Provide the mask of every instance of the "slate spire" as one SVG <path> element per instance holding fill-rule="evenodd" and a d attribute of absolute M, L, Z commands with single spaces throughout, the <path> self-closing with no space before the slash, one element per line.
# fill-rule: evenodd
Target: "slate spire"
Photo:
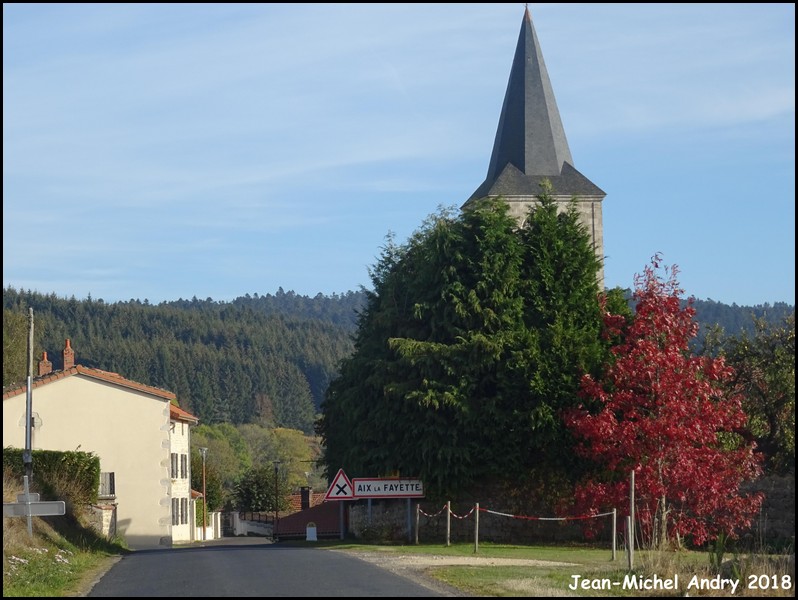
<path fill-rule="evenodd" d="M 540 183 L 545 177 L 552 183 L 555 195 L 604 198 L 605 193 L 574 168 L 573 161 L 539 42 L 528 8 L 526 7 L 514 56 L 486 179 L 472 195 L 468 201 L 488 196 L 502 196 L 506 199 L 537 196 L 540 192 Z"/>
<path fill-rule="evenodd" d="M 510 205 L 510 213 L 521 223 L 525 220 L 531 207 L 535 205 L 544 179 L 551 183 L 551 195 L 562 211 L 574 200 L 582 222 L 590 234 L 598 257 L 603 262 L 602 200 L 607 195 L 575 168 L 539 42 L 528 8 L 525 10 L 503 103 L 486 178 L 464 204 L 462 208 L 467 209 L 472 201 L 488 197 L 500 197 Z M 603 268 L 598 279 L 603 286 Z"/>
<path fill-rule="evenodd" d="M 533 26 L 528 8 L 526 8 L 516 48 L 495 140 L 488 175 L 488 179 L 496 179 L 507 164 L 511 163 L 525 175 L 544 175 L 561 176 L 563 162 L 573 163 L 552 87 L 544 61 L 537 35 Z"/>

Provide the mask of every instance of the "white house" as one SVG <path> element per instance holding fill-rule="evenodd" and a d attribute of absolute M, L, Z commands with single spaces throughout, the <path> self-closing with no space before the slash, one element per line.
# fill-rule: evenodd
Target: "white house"
<path fill-rule="evenodd" d="M 198 424 L 198 419 L 180 408 L 174 404 L 170 404 L 170 454 L 172 543 L 190 542 L 195 540 L 196 504 L 192 501 L 191 486 L 190 434 L 192 426 Z"/>
<path fill-rule="evenodd" d="M 39 376 L 33 379 L 31 387 L 33 422 L 31 445 L 33 450 L 77 450 L 91 452 L 100 457 L 101 471 L 100 500 L 105 509 L 115 506 L 115 529 L 133 549 L 169 546 L 176 541 L 191 541 L 193 517 L 190 484 L 190 428 L 199 421 L 176 405 L 176 397 L 172 392 L 126 379 L 117 374 L 75 364 L 71 342 L 66 339 L 63 370 L 54 372 L 45 352 L 39 363 Z M 3 391 L 3 447 L 25 448 L 26 384 Z"/>

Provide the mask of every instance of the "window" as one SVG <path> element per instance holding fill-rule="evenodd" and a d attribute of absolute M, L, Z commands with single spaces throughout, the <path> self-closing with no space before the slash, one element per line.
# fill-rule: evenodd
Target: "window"
<path fill-rule="evenodd" d="M 188 500 L 189 499 L 185 498 L 180 499 L 181 509 L 181 517 L 180 524 L 188 524 Z"/>
<path fill-rule="evenodd" d="M 101 472 L 100 477 L 100 482 L 98 496 L 100 498 L 111 498 L 115 497 L 115 472 Z"/>
<path fill-rule="evenodd" d="M 180 508 L 179 499 L 175 498 L 172 498 L 172 517 L 171 521 L 173 526 L 180 524 L 180 519 L 179 510 Z"/>
<path fill-rule="evenodd" d="M 178 479 L 178 461 L 177 457 L 178 457 L 177 453 L 171 453 L 171 479 Z"/>
<path fill-rule="evenodd" d="M 180 457 L 181 479 L 188 479 L 188 456 L 185 454 L 181 454 Z"/>

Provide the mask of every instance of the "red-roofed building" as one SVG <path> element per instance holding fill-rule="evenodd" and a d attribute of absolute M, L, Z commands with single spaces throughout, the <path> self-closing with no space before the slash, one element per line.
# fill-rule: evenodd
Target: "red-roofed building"
<path fill-rule="evenodd" d="M 321 504 L 325 500 L 326 492 L 313 492 L 311 488 L 307 487 L 303 487 L 299 492 L 292 493 L 289 499 L 289 508 L 285 514 L 292 514 Z"/>
<path fill-rule="evenodd" d="M 341 530 L 341 503 L 336 501 L 323 501 L 322 493 L 322 502 L 316 505 L 285 516 L 280 516 L 276 534 L 279 539 L 305 539 L 309 523 L 315 527 L 316 535 L 320 538 L 338 538 Z M 345 531 L 349 513 L 345 509 L 343 517 Z"/>
<path fill-rule="evenodd" d="M 125 538 L 129 546 L 135 549 L 163 546 L 194 539 L 194 506 L 190 486 L 190 429 L 199 422 L 196 417 L 178 407 L 175 394 L 166 390 L 129 380 L 118 374 L 76 364 L 69 339 L 63 351 L 64 369 L 54 372 L 45 352 L 39 362 L 38 376 L 31 381 L 32 412 L 31 449 L 93 452 L 100 458 L 101 470 L 100 502 L 106 515 L 109 507 L 115 507 L 115 532 Z M 25 448 L 27 384 L 3 390 L 3 446 Z"/>

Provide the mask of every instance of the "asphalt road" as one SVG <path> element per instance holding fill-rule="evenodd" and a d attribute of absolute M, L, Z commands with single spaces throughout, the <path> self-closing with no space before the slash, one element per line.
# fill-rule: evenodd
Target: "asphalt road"
<path fill-rule="evenodd" d="M 287 546 L 262 542 L 259 538 L 230 538 L 225 540 L 169 549 L 135 551 L 118 561 L 92 588 L 87 597 L 426 597 L 442 596 L 435 590 L 385 570 L 348 554 L 318 548 Z"/>

